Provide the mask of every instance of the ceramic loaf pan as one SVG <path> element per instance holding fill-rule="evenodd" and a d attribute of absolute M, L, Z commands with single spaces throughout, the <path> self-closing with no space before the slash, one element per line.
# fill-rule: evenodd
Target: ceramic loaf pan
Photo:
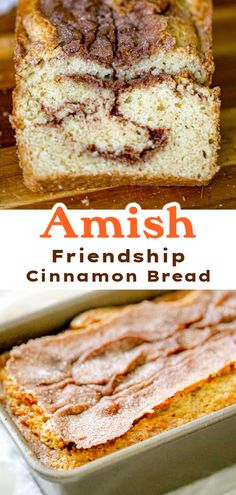
<path fill-rule="evenodd" d="M 54 471 L 43 466 L 30 450 L 25 441 L 2 406 L 0 406 L 0 419 L 15 442 L 25 459 L 35 479 L 45 495 L 158 495 L 208 475 L 220 469 L 236 462 L 236 405 L 204 417 L 112 454 L 70 471 Z M 4 350 L 27 339 L 61 330 L 76 314 L 90 308 L 135 302 L 158 295 L 157 291 L 98 291 L 75 297 L 65 303 L 55 305 L 16 321 L 9 322 L 6 326 L 0 325 L 0 349 Z"/>

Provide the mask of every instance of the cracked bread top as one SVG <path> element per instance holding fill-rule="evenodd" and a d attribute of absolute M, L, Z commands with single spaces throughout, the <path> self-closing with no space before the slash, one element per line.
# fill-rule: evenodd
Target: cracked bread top
<path fill-rule="evenodd" d="M 129 68 L 151 58 L 155 66 L 155 56 L 159 55 L 166 56 L 177 53 L 187 57 L 192 60 L 196 57 L 205 74 L 200 82 L 210 81 L 213 71 L 211 21 L 212 9 L 211 0 L 20 0 L 18 12 L 18 25 L 17 34 L 18 48 L 16 56 L 17 62 L 30 51 L 30 55 L 38 58 L 40 54 L 51 56 L 69 56 L 78 55 L 86 61 L 95 63 L 112 69 L 113 73 L 123 67 Z"/>

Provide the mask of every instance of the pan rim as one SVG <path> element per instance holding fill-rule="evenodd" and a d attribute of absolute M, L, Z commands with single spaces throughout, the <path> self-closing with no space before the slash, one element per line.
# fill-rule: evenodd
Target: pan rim
<path fill-rule="evenodd" d="M 29 467 L 46 480 L 54 482 L 71 482 L 76 481 L 107 467 L 112 463 L 126 460 L 138 453 L 145 453 L 145 451 L 154 448 L 160 447 L 164 444 L 168 444 L 174 442 L 179 439 L 193 434 L 200 430 L 210 427 L 217 423 L 222 422 L 236 415 L 236 404 L 224 408 L 180 426 L 156 435 L 153 437 L 124 448 L 89 462 L 87 464 L 73 468 L 69 470 L 57 470 L 44 466 L 43 464 L 32 451 L 23 435 L 14 423 L 11 417 L 2 404 L 0 404 L 0 421 L 20 451 Z"/>
<path fill-rule="evenodd" d="M 77 481 L 107 467 L 112 463 L 127 460 L 134 455 L 147 450 L 160 447 L 164 444 L 170 443 L 175 441 L 182 437 L 188 436 L 198 431 L 220 422 L 224 421 L 233 416 L 236 416 L 236 404 L 221 409 L 182 425 L 161 433 L 130 446 L 125 447 L 115 452 L 111 453 L 82 465 L 69 470 L 57 470 L 44 466 L 43 464 L 32 451 L 29 444 L 12 419 L 3 404 L 0 403 L 0 421 L 18 448 L 20 452 L 31 469 L 46 480 L 56 483 L 60 482 L 64 483 Z M 167 291 L 156 290 L 151 290 L 147 291 L 143 290 L 105 290 L 103 291 L 95 290 L 74 296 L 66 301 L 57 303 L 17 319 L 13 319 L 5 324 L 0 324 L 0 334 L 7 332 L 16 325 L 33 322 L 44 314 L 45 316 L 58 308 L 66 307 L 75 302 L 87 304 L 88 299 L 95 300 L 91 307 L 98 307 L 104 297 L 111 294 L 114 299 L 120 295 L 129 294 L 137 295 L 137 301 L 141 300 L 140 295 L 144 298 L 150 298 Z M 119 300 L 109 305 L 119 305 Z M 126 304 L 132 304 L 128 300 Z M 79 311 L 83 312 L 83 308 Z M 126 303 L 122 302 L 121 305 Z"/>

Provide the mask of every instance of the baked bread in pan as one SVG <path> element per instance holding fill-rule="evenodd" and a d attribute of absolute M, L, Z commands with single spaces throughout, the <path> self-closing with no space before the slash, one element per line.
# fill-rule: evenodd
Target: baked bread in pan
<path fill-rule="evenodd" d="M 16 347 L 2 358 L 1 380 L 3 392 L 2 401 L 18 427 L 28 441 L 30 446 L 43 464 L 55 469 L 70 469 L 151 437 L 164 431 L 181 425 L 235 403 L 236 399 L 236 292 L 214 291 L 190 291 L 160 297 L 154 300 L 128 306 L 93 310 L 82 314 L 72 322 L 70 329 L 56 335 L 38 338 Z"/>
<path fill-rule="evenodd" d="M 214 66 L 212 52 L 212 7 L 210 0 L 19 0 L 16 34 L 16 88 L 14 94 L 13 124 L 15 128 L 20 160 L 26 185 L 34 191 L 80 187 L 89 188 L 129 184 L 148 185 L 198 185 L 207 184 L 217 171 L 217 151 L 219 144 L 219 88 L 210 89 Z"/>

